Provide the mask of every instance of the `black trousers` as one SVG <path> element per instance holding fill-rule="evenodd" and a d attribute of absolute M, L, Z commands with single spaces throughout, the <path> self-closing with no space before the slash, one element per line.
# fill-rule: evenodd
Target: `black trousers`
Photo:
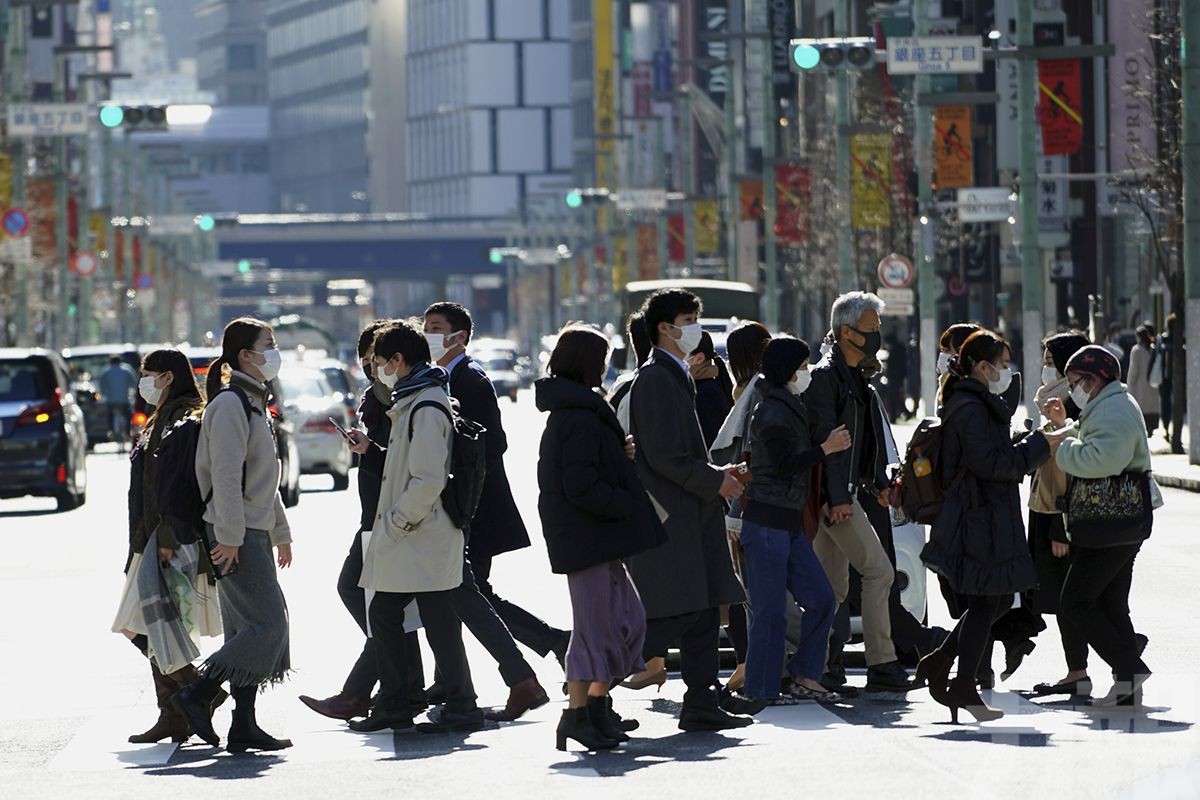
<path fill-rule="evenodd" d="M 719 700 L 719 656 L 718 651 L 720 614 L 718 607 L 683 615 L 647 620 L 647 630 L 643 648 L 644 658 L 648 659 L 666 652 L 670 644 L 677 644 L 680 651 L 682 678 L 687 688 L 684 697 L 684 705 L 700 708 L 716 708 Z"/>
<path fill-rule="evenodd" d="M 1011 608 L 1014 597 L 1010 595 L 973 595 L 961 596 L 966 604 L 966 610 L 941 648 L 958 656 L 958 668 L 955 680 L 974 684 L 985 654 L 991 650 L 993 623 Z"/>
<path fill-rule="evenodd" d="M 534 676 L 534 671 L 521 653 L 508 628 L 488 599 L 480 590 L 470 561 L 464 556 L 463 569 L 463 582 L 459 587 L 449 592 L 454 613 L 496 661 L 502 678 L 507 686 L 511 687 Z M 437 659 L 435 675 L 435 682 L 444 686 L 441 660 Z"/>
<path fill-rule="evenodd" d="M 1142 543 L 1105 548 L 1073 547 L 1072 562 L 1062 589 L 1061 602 L 1062 612 L 1082 635 L 1087 643 L 1115 672 L 1118 681 L 1132 681 L 1135 676 L 1149 671 L 1138 655 L 1136 636 L 1129 612 L 1129 600 L 1134 564 Z"/>
<path fill-rule="evenodd" d="M 409 702 L 408 637 L 404 629 L 404 613 L 406 605 L 415 600 L 418 606 L 427 638 L 441 672 L 442 684 L 446 692 L 446 708 L 455 712 L 466 712 L 476 708 L 476 700 L 458 619 L 455 614 L 450 591 L 417 594 L 376 592 L 369 610 L 371 629 L 376 642 L 375 650 L 380 682 L 380 691 L 374 711 L 385 716 L 412 717 Z"/>
<path fill-rule="evenodd" d="M 509 630 L 511 637 L 543 657 L 552 651 L 560 651 L 564 653 L 570 638 L 570 633 L 553 627 L 524 609 L 498 596 L 489 582 L 493 556 L 468 552 L 475 582 L 479 591 Z"/>
<path fill-rule="evenodd" d="M 1054 557 L 1052 550 L 1053 540 L 1066 541 L 1062 513 L 1051 514 L 1029 511 L 1029 535 L 1031 549 L 1038 575 L 1039 584 L 1037 589 L 1030 593 L 1031 605 L 1036 613 L 1056 615 L 1068 671 L 1087 671 L 1089 650 L 1083 635 L 1066 615 L 1061 613 L 1059 602 L 1065 580 L 1078 548 L 1071 548 L 1067 557 Z"/>
<path fill-rule="evenodd" d="M 359 585 L 363 564 L 362 543 L 363 533 L 361 529 L 355 536 L 338 578 L 337 589 L 344 605 L 365 635 L 367 634 L 367 612 L 365 592 Z M 379 679 L 375 639 L 368 637 L 343 686 L 343 693 L 364 699 L 370 698 Z M 415 700 L 424 693 L 424 675 L 418 635 L 413 631 L 407 635 L 406 648 L 407 665 L 410 693 Z"/>

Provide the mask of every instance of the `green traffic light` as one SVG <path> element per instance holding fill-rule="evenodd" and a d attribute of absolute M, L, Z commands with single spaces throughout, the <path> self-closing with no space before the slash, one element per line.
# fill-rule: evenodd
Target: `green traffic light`
<path fill-rule="evenodd" d="M 104 127 L 109 128 L 116 128 L 121 126 L 124 120 L 125 116 L 123 108 L 118 105 L 102 105 L 99 111 L 99 120 Z"/>
<path fill-rule="evenodd" d="M 206 215 L 201 215 L 196 218 L 196 227 L 202 232 L 211 232 L 215 227 L 215 219 L 210 215 L 204 214 Z"/>
<path fill-rule="evenodd" d="M 583 202 L 582 192 L 578 190 L 572 190 L 566 194 L 565 201 L 568 208 L 572 209 L 576 209 L 582 206 Z"/>
<path fill-rule="evenodd" d="M 251 261 L 247 259 L 242 259 L 237 262 L 237 269 L 239 273 L 244 274 L 250 272 L 252 267 Z"/>
<path fill-rule="evenodd" d="M 820 63 L 820 51 L 812 45 L 805 44 L 796 46 L 793 51 L 792 57 L 795 64 L 799 69 L 804 70 L 814 69 Z"/>
<path fill-rule="evenodd" d="M 504 257 L 499 248 L 491 248 L 489 252 L 489 260 L 492 264 L 497 265 L 502 264 Z"/>

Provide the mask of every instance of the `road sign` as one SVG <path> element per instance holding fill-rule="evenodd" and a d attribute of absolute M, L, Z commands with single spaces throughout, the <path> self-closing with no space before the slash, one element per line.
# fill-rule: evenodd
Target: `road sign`
<path fill-rule="evenodd" d="M 32 261 L 32 237 L 10 238 L 0 237 L 0 261 L 24 263 Z"/>
<path fill-rule="evenodd" d="M 910 288 L 880 288 L 877 295 L 884 301 L 885 305 L 883 313 L 884 316 L 912 316 L 915 312 L 915 291 Z"/>
<path fill-rule="evenodd" d="M 98 267 L 98 259 L 96 255 L 90 252 L 84 251 L 76 252 L 72 265 L 75 272 L 81 276 L 86 277 L 93 275 L 96 271 Z"/>
<path fill-rule="evenodd" d="M 1014 215 L 1014 201 L 1010 199 L 1013 190 L 1003 187 L 985 187 L 981 188 L 959 189 L 957 193 L 957 204 L 959 223 L 976 223 L 1005 221 Z"/>
<path fill-rule="evenodd" d="M 7 109 L 8 132 L 10 136 L 26 138 L 40 136 L 67 136 L 86 135 L 88 128 L 88 109 L 86 103 L 9 103 Z"/>
<path fill-rule="evenodd" d="M 956 297 L 961 297 L 967 294 L 967 284 L 959 275 L 953 275 L 948 279 L 947 286 L 947 290 L 950 295 Z"/>
<path fill-rule="evenodd" d="M 666 190 L 651 188 L 649 189 L 622 189 L 616 195 L 616 202 L 618 209 L 623 211 L 644 210 L 664 211 L 667 205 Z"/>
<path fill-rule="evenodd" d="M 186 236 L 194 234 L 197 229 L 197 216 L 188 214 L 154 215 L 150 220 L 150 232 L 152 237 L 179 236 Z"/>
<path fill-rule="evenodd" d="M 23 209 L 17 208 L 7 210 L 0 219 L 0 226 L 9 237 L 19 237 L 23 236 L 28 232 L 30 223 L 28 213 Z"/>
<path fill-rule="evenodd" d="M 140 290 L 152 289 L 154 286 L 154 277 L 148 273 L 142 273 L 137 276 L 135 284 L 135 287 Z"/>
<path fill-rule="evenodd" d="M 893 75 L 938 74 L 962 74 L 981 73 L 983 69 L 983 42 L 981 36 L 930 36 L 926 37 L 894 37 L 887 41 L 887 61 L 888 73 Z"/>
<path fill-rule="evenodd" d="M 894 290 L 904 290 L 911 286 L 914 276 L 914 268 L 911 261 L 906 257 L 893 253 L 880 260 L 877 267 L 877 275 L 883 287 Z"/>

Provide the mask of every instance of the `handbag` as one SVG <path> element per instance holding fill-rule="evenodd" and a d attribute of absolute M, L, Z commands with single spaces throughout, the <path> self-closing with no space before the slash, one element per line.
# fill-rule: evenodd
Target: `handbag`
<path fill-rule="evenodd" d="M 1125 472 L 1118 475 L 1094 479 L 1087 479 L 1069 476 L 1066 494 L 1061 499 L 1068 535 L 1074 545 L 1085 547 L 1108 547 L 1139 543 L 1150 537 L 1153 520 L 1153 509 L 1150 472 Z"/>

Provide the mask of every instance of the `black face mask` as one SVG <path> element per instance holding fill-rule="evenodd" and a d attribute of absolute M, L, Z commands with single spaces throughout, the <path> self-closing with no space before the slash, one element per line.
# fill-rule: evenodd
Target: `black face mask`
<path fill-rule="evenodd" d="M 362 362 L 361 366 L 368 380 L 372 382 L 375 381 L 374 369 L 373 365 L 369 362 Z"/>
<path fill-rule="evenodd" d="M 1075 421 L 1077 421 L 1081 412 L 1074 400 L 1069 397 L 1064 402 L 1064 408 L 1068 419 Z"/>
<path fill-rule="evenodd" d="M 882 335 L 880 331 L 866 332 L 861 331 L 851 326 L 846 326 L 860 336 L 864 338 L 863 344 L 859 345 L 850 344 L 866 356 L 871 357 L 875 356 L 881 348 L 882 342 Z"/>

